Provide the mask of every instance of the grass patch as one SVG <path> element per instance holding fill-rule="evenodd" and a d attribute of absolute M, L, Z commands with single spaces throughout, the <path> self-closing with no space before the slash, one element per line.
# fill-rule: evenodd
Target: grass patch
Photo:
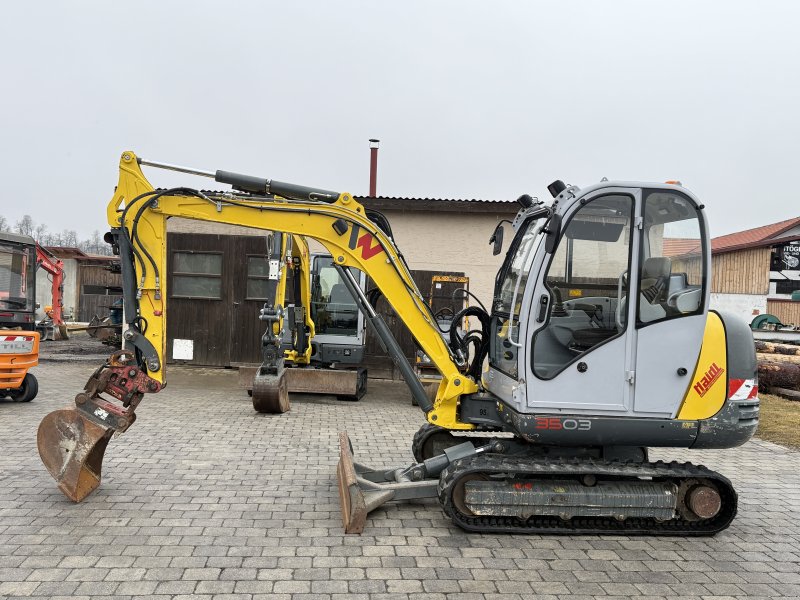
<path fill-rule="evenodd" d="M 772 442 L 795 448 L 800 448 L 800 402 L 787 400 L 774 395 L 764 394 L 759 394 L 760 404 L 759 426 L 755 437 Z"/>

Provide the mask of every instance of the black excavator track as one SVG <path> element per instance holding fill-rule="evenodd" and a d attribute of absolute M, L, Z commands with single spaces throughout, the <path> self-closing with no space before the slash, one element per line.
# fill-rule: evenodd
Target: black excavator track
<path fill-rule="evenodd" d="M 737 495 L 727 478 L 702 466 L 685 463 L 647 462 L 643 463 L 562 458 L 517 458 L 486 454 L 455 461 L 443 471 L 438 487 L 439 500 L 445 511 L 457 525 L 466 530 L 474 532 L 564 534 L 677 535 L 686 536 L 711 536 L 728 527 L 737 513 Z M 699 480 L 710 481 L 719 493 L 721 504 L 718 514 L 708 519 L 682 517 L 665 520 L 643 517 L 630 517 L 622 521 L 611 517 L 596 517 L 578 516 L 566 519 L 556 516 L 533 515 L 526 519 L 516 516 L 476 516 L 462 512 L 454 499 L 454 494 L 465 477 L 492 480 L 493 476 L 508 480 L 566 479 L 579 480 L 587 475 L 605 481 L 623 482 L 638 481 L 675 483 L 679 488 L 681 483 Z"/>

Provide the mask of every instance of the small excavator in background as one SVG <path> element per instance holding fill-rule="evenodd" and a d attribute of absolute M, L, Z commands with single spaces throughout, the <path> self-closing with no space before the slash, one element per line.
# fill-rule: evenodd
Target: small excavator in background
<path fill-rule="evenodd" d="M 36 261 L 37 269 L 42 269 L 50 275 L 52 294 L 52 300 L 50 305 L 44 307 L 45 318 L 37 324 L 37 329 L 42 335 L 42 340 L 51 340 L 68 339 L 68 331 L 63 316 L 64 265 L 62 261 L 36 243 Z"/>
<path fill-rule="evenodd" d="M 120 159 L 120 179 L 106 211 L 113 243 L 119 252 L 123 275 L 126 347 L 97 369 L 71 407 L 52 412 L 40 422 L 37 443 L 43 462 L 66 496 L 79 502 L 100 485 L 102 458 L 112 435 L 127 431 L 145 394 L 158 392 L 166 381 L 166 221 L 173 216 L 260 228 L 318 240 L 329 251 L 344 284 L 394 361 L 427 420 L 412 440 L 413 464 L 379 471 L 355 462 L 348 434 L 340 432 L 337 477 L 345 532 L 362 532 L 368 513 L 386 502 L 435 498 L 454 523 L 470 532 L 709 536 L 728 527 L 737 513 L 737 495 L 728 478 L 705 467 L 687 463 L 649 462 L 648 447 L 727 449 L 746 443 L 757 429 L 759 409 L 755 351 L 749 327 L 734 317 L 709 309 L 711 252 L 704 204 L 678 183 L 601 182 L 583 189 L 556 181 L 548 187 L 554 199 L 549 204 L 523 195 L 510 228 L 514 236 L 497 276 L 493 300 L 486 310 L 473 305 L 453 316 L 454 325 L 469 317 L 481 327 L 462 336 L 456 326 L 443 333 L 413 279 L 385 216 L 356 202 L 352 195 L 224 171 L 211 172 L 145 160 L 126 150 Z M 369 296 L 359 288 L 350 267 L 366 272 L 442 375 L 434 398 L 429 397 Z M 222 195 L 184 187 L 156 190 L 140 171 L 143 165 L 209 177 L 234 189 Z M 495 254 L 502 252 L 503 223 L 492 236 Z M 669 240 L 682 239 L 680 255 Z"/>
<path fill-rule="evenodd" d="M 329 255 L 309 252 L 308 243 L 300 236 L 273 232 L 268 239 L 268 278 L 267 295 L 272 299 L 260 310 L 260 320 L 269 323 L 262 339 L 262 364 L 258 367 L 239 367 L 239 382 L 252 397 L 254 409 L 262 413 L 282 413 L 290 409 L 290 392 L 334 395 L 343 400 L 359 400 L 367 391 L 367 369 L 358 365 L 363 361 L 364 345 L 364 321 L 353 298 L 342 283 Z M 357 270 L 354 274 L 363 290 L 365 276 Z"/>

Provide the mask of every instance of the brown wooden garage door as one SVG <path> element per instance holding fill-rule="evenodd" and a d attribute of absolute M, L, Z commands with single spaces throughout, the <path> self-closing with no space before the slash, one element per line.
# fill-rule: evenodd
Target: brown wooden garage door
<path fill-rule="evenodd" d="M 207 366 L 229 366 L 241 363 L 260 363 L 260 341 L 264 326 L 257 318 L 266 298 L 267 237 L 172 233 L 168 235 L 169 279 L 167 333 L 168 341 L 168 361 Z M 173 349 L 176 340 L 191 340 L 193 353 L 192 360 L 175 360 Z"/>

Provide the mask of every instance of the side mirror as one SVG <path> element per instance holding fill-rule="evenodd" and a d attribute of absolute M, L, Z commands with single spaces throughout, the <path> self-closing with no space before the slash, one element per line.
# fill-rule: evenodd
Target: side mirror
<path fill-rule="evenodd" d="M 489 240 L 489 244 L 493 244 L 493 248 L 492 252 L 493 256 L 495 256 L 501 253 L 502 249 L 504 231 L 503 224 L 499 223 L 496 227 L 492 235 Z"/>
<path fill-rule="evenodd" d="M 545 248 L 547 253 L 552 254 L 556 248 L 560 234 L 562 220 L 561 215 L 557 214 L 552 215 L 547 224 L 545 229 L 547 236 L 545 242 Z"/>

